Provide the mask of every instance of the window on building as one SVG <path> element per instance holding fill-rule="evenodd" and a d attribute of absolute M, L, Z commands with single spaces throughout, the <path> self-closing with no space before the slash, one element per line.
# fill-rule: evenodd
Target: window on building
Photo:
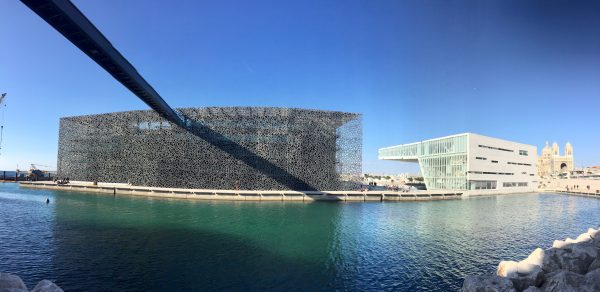
<path fill-rule="evenodd" d="M 483 145 L 477 145 L 481 148 L 485 148 L 490 149 L 503 151 L 510 152 L 514 152 L 513 150 L 501 148 L 489 146 Z"/>
<path fill-rule="evenodd" d="M 489 189 L 496 189 L 497 187 L 497 181 L 474 180 L 473 180 L 469 180 L 468 183 L 468 188 L 472 190 Z"/>
<path fill-rule="evenodd" d="M 487 160 L 487 158 L 483 157 L 476 157 L 476 159 L 481 160 Z"/>
<path fill-rule="evenodd" d="M 507 162 L 507 164 L 514 165 L 519 165 L 528 166 L 532 166 L 531 164 L 525 163 L 508 162 Z"/>
<path fill-rule="evenodd" d="M 514 173 L 497 172 L 490 172 L 474 171 L 469 171 L 466 173 L 481 174 L 486 174 L 503 175 L 514 175 Z"/>
<path fill-rule="evenodd" d="M 528 151 L 524 150 L 519 150 L 519 155 L 528 156 Z"/>
<path fill-rule="evenodd" d="M 526 182 L 504 182 L 503 185 L 503 187 L 524 187 L 528 186 L 528 183 Z"/>
<path fill-rule="evenodd" d="M 496 160 L 491 160 L 492 163 L 498 163 L 498 161 Z"/>

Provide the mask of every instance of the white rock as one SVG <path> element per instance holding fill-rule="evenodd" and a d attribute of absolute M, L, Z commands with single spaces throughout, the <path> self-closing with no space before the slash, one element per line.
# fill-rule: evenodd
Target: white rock
<path fill-rule="evenodd" d="M 531 264 L 541 266 L 543 262 L 544 254 L 545 256 L 545 252 L 544 250 L 540 248 L 537 248 L 524 260 Z"/>
<path fill-rule="evenodd" d="M 514 261 L 501 261 L 499 264 L 497 271 L 497 275 L 499 276 L 506 277 L 510 278 L 518 276 L 518 263 Z"/>
<path fill-rule="evenodd" d="M 561 240 L 555 240 L 553 243 L 552 248 L 561 249 L 566 247 L 571 244 Z"/>
<path fill-rule="evenodd" d="M 591 238 L 596 238 L 600 233 L 600 229 L 597 229 L 589 228 L 587 232 L 587 234 L 589 234 Z"/>
<path fill-rule="evenodd" d="M 517 263 L 517 270 L 518 274 L 522 275 L 531 273 L 536 267 L 541 267 L 543 263 L 544 257 L 544 250 L 540 248 L 538 248 L 532 252 L 527 258 Z"/>
<path fill-rule="evenodd" d="M 568 237 L 567 237 L 564 242 L 568 244 L 577 243 L 575 240 Z"/>
<path fill-rule="evenodd" d="M 542 266 L 533 264 L 530 263 L 525 260 L 522 261 L 517 263 L 517 271 L 518 275 L 524 275 L 528 274 L 532 272 L 537 268 L 539 268 Z"/>
<path fill-rule="evenodd" d="M 588 233 L 584 233 L 580 235 L 575 239 L 576 243 L 587 242 L 591 241 L 592 239 Z"/>

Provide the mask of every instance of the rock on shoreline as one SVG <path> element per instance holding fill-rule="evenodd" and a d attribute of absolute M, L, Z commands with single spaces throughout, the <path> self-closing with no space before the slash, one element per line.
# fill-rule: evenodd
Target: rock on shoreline
<path fill-rule="evenodd" d="M 7 273 L 0 273 L 0 292 L 29 292 L 27 287 L 19 276 Z M 64 292 L 61 288 L 52 282 L 48 280 L 41 280 L 30 292 Z"/>
<path fill-rule="evenodd" d="M 564 241 L 560 240 L 554 241 L 553 247 L 545 250 L 538 248 L 525 259 L 519 262 L 511 261 L 500 261 L 496 275 L 467 276 L 463 282 L 462 292 L 513 291 L 518 292 L 525 291 L 529 292 L 540 291 L 600 291 L 600 229 L 589 228 L 587 232 L 580 235 L 575 239 L 568 238 Z"/>

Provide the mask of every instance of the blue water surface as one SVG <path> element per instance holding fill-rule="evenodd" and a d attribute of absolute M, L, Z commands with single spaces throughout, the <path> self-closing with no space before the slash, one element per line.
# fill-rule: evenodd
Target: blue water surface
<path fill-rule="evenodd" d="M 26 189 L 12 183 L 0 184 L 0 271 L 19 274 L 31 289 L 41 279 L 51 279 L 67 291 L 146 290 L 214 290 L 266 290 L 311 291 L 337 290 L 454 291 L 460 289 L 464 276 L 471 274 L 492 273 L 501 259 L 517 260 L 524 258 L 536 247 L 549 247 L 553 240 L 576 236 L 589 228 L 600 226 L 600 199 L 554 194 L 521 194 L 459 200 L 423 202 L 375 202 L 371 203 L 226 202 L 175 200 Z"/>

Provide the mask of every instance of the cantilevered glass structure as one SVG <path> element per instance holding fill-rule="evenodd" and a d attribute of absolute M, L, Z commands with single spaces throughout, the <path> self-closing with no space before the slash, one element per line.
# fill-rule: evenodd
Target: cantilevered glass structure
<path fill-rule="evenodd" d="M 390 147 L 379 149 L 379 159 L 413 162 L 418 162 L 427 188 L 431 190 L 461 190 L 499 192 L 527 192 L 535 190 L 537 183 L 535 146 L 485 136 L 471 133 L 466 133 Z"/>
<path fill-rule="evenodd" d="M 467 152 L 468 138 L 466 133 L 458 135 L 435 139 L 414 143 L 395 146 L 379 149 L 379 159 L 407 161 L 419 163 L 421 171 L 428 189 L 433 190 L 443 189 L 450 190 L 463 190 L 467 189 Z"/>

